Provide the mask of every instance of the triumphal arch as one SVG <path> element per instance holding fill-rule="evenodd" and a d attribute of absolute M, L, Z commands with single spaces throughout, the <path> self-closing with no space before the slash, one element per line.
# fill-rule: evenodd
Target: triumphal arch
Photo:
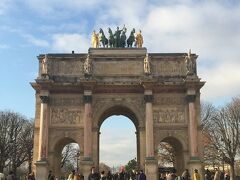
<path fill-rule="evenodd" d="M 137 160 L 140 166 L 145 172 L 149 180 L 158 180 L 157 148 L 160 142 L 168 142 L 174 147 L 176 156 L 175 166 L 180 173 L 187 167 L 192 173 L 195 168 L 201 170 L 201 160 L 202 154 L 200 116 L 200 89 L 204 84 L 197 75 L 196 59 L 198 55 L 190 53 L 149 53 L 146 48 L 89 48 L 88 53 L 78 54 L 73 52 L 68 54 L 42 54 L 38 55 L 39 65 L 39 74 L 35 82 L 31 83 L 36 92 L 36 110 L 34 138 L 34 155 L 33 160 L 35 164 L 34 168 L 38 180 L 45 179 L 50 169 L 57 175 L 61 172 L 59 167 L 62 148 L 68 143 L 74 142 L 80 145 L 80 170 L 86 177 L 89 173 L 91 166 L 99 166 L 99 130 L 102 123 L 106 118 L 112 115 L 123 115 L 131 119 L 136 128 L 137 146 Z"/>

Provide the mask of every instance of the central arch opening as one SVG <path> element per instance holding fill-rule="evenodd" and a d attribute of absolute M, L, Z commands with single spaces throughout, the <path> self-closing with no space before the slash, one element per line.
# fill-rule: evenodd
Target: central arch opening
<path fill-rule="evenodd" d="M 138 136 L 137 132 L 138 122 L 136 117 L 132 111 L 127 108 L 123 107 L 113 107 L 104 112 L 99 123 L 99 170 L 102 171 L 104 170 L 105 172 L 110 170 L 113 173 L 117 173 L 122 166 L 126 167 L 126 171 L 128 171 L 128 166 L 125 166 L 130 162 L 136 162 L 135 169 L 137 169 L 139 157 L 138 148 Z"/>

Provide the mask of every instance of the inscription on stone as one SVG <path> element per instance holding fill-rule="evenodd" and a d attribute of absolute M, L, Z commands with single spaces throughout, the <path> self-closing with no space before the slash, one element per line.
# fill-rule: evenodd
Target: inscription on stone
<path fill-rule="evenodd" d="M 183 123 L 185 118 L 184 113 L 184 111 L 178 108 L 164 108 L 166 109 L 155 110 L 153 114 L 154 122 L 157 123 Z"/>
<path fill-rule="evenodd" d="M 174 61 L 170 60 L 168 61 L 160 61 L 156 62 L 155 60 L 154 64 L 155 68 L 155 73 L 156 73 L 163 76 L 184 76 L 186 74 L 186 70 L 185 63 L 182 61 Z"/>
<path fill-rule="evenodd" d="M 70 97 L 66 98 L 60 97 L 51 97 L 50 100 L 50 105 L 59 106 L 78 106 L 83 105 L 82 99 L 83 98 L 78 96 L 76 97 Z"/>
<path fill-rule="evenodd" d="M 163 96 L 157 96 L 156 94 L 155 100 L 156 104 L 161 105 L 180 105 L 184 104 L 184 97 L 176 96 L 178 97 L 174 96 L 167 96 L 161 97 Z"/>
<path fill-rule="evenodd" d="M 57 125 L 76 124 L 82 124 L 83 120 L 81 118 L 81 114 L 82 114 L 80 110 L 71 109 L 63 108 L 51 108 L 50 113 L 51 124 L 53 125 Z"/>
<path fill-rule="evenodd" d="M 108 61 L 110 62 L 95 62 L 94 65 L 93 70 L 95 75 L 138 75 L 143 73 L 142 62 L 130 61 L 124 62 L 125 61 L 115 62 L 117 61 L 113 62 Z"/>

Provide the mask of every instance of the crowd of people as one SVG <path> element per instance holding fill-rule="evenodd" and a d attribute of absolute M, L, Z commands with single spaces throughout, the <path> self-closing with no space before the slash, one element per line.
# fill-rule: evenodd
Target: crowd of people
<path fill-rule="evenodd" d="M 146 180 L 146 176 L 143 171 L 144 170 L 141 170 L 138 172 L 133 171 L 130 173 L 125 172 L 124 168 L 121 168 L 119 172 L 118 173 L 114 173 L 112 174 L 109 170 L 106 174 L 105 171 L 97 172 L 95 167 L 92 167 L 89 176 L 85 179 L 90 180 Z M 70 173 L 67 180 L 82 180 L 84 179 L 83 175 L 80 175 L 78 174 L 73 170 L 71 174 Z"/>
<path fill-rule="evenodd" d="M 185 169 L 185 170 L 182 174 L 177 176 L 176 174 L 176 170 L 174 168 L 172 171 L 162 172 L 159 177 L 159 180 L 230 180 L 230 177 L 228 173 L 224 173 L 224 172 L 219 170 L 219 168 L 216 168 L 212 171 L 206 169 L 204 173 L 204 177 L 201 177 L 197 169 L 195 169 L 193 174 L 192 175 L 190 174 L 188 169 Z"/>
<path fill-rule="evenodd" d="M 126 172 L 122 166 L 119 171 L 120 172 L 115 173 L 111 173 L 109 170 L 107 173 L 104 171 L 98 172 L 95 167 L 92 167 L 88 176 L 84 178 L 83 174 L 79 173 L 74 170 L 69 174 L 65 177 L 63 177 L 59 178 L 55 176 L 51 170 L 49 171 L 48 178 L 47 180 L 101 180 L 145 180 L 147 179 L 145 174 L 144 174 L 143 170 L 137 171 L 132 170 L 131 172 Z M 193 174 L 190 174 L 188 169 L 184 169 L 186 170 L 180 175 L 176 173 L 176 169 L 171 169 L 173 170 L 161 172 L 159 176 L 159 180 L 230 180 L 230 178 L 229 174 L 223 171 L 220 171 L 219 168 L 215 168 L 215 169 L 211 171 L 207 169 L 206 169 L 204 173 L 204 177 L 201 177 L 197 169 L 195 169 Z M 4 174 L 0 173 L 0 180 L 17 180 L 17 179 L 13 172 L 11 170 L 8 175 L 4 177 Z M 25 180 L 35 180 L 35 176 L 34 172 L 28 174 L 25 178 Z"/>

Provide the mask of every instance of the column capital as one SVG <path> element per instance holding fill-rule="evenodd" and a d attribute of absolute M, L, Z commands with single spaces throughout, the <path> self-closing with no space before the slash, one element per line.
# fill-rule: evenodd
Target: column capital
<path fill-rule="evenodd" d="M 40 94 L 40 98 L 43 104 L 44 103 L 48 103 L 49 101 L 49 96 L 41 95 Z"/>
<path fill-rule="evenodd" d="M 92 101 L 92 95 L 83 95 L 83 99 L 84 103 L 91 103 Z"/>
<path fill-rule="evenodd" d="M 153 95 L 144 95 L 144 99 L 146 103 L 149 102 L 153 102 Z"/>
<path fill-rule="evenodd" d="M 196 96 L 197 95 L 187 95 L 186 98 L 187 102 L 191 103 L 189 102 L 195 102 Z"/>

